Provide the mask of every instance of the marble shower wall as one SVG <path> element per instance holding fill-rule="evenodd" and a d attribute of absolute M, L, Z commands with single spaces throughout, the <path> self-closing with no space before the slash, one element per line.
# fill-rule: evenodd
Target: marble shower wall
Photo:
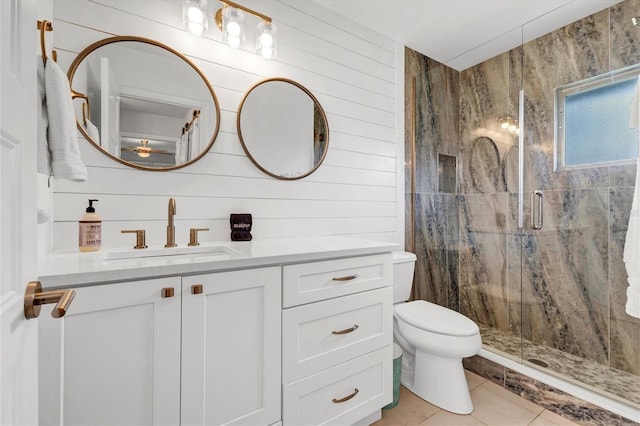
<path fill-rule="evenodd" d="M 616 69 L 640 63 L 640 30 L 632 26 L 630 18 L 640 13 L 640 0 L 627 0 L 459 73 L 407 48 L 406 53 L 407 185 L 407 248 L 418 255 L 413 297 L 457 309 L 484 326 L 640 376 L 640 321 L 624 313 L 627 282 L 622 256 L 636 169 L 635 164 L 553 171 L 554 88 Z M 540 189 L 544 194 L 544 227 L 542 231 L 517 230 L 517 196 L 518 136 L 500 128 L 500 117 L 517 118 L 519 88 L 525 89 L 525 224 L 530 221 L 530 192 Z M 453 155 L 458 159 L 457 194 L 440 194 L 437 185 L 437 153 Z"/>
<path fill-rule="evenodd" d="M 458 219 L 458 194 L 440 192 L 438 186 L 438 153 L 458 157 L 459 135 L 458 131 L 459 115 L 458 106 L 459 72 L 407 48 L 405 52 L 405 67 L 406 149 L 406 174 L 407 250 L 416 253 L 417 257 L 413 291 L 413 298 L 427 300 L 458 311 L 458 305 L 458 243 L 459 228 Z"/>

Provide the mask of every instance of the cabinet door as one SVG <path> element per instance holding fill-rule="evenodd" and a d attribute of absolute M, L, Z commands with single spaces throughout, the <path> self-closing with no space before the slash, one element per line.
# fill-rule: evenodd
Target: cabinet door
<path fill-rule="evenodd" d="M 183 277 L 182 385 L 182 425 L 224 424 L 267 425 L 280 421 L 281 401 L 281 275 L 279 267 L 256 269 Z"/>
<path fill-rule="evenodd" d="M 54 319 L 47 315 L 40 315 L 39 345 L 40 385 L 40 424 L 95 425 L 153 425 L 158 424 L 175 425 L 179 423 L 180 398 L 180 278 L 175 278 L 159 279 L 77 288 L 75 298 L 64 318 Z M 163 288 L 174 288 L 174 297 L 163 297 Z"/>

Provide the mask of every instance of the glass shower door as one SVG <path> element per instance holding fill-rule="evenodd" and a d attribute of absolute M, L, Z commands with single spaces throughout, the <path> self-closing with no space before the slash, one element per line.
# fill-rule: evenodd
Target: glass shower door
<path fill-rule="evenodd" d="M 623 34 L 636 34 L 635 43 L 640 39 L 640 29 L 633 28 L 631 23 L 632 5 L 627 1 L 544 36 L 524 43 L 522 47 L 522 95 L 519 164 L 518 220 L 520 227 L 521 318 L 522 356 L 524 364 L 546 367 L 546 371 L 634 404 L 640 404 L 640 322 L 625 313 L 626 289 L 626 273 L 622 255 L 634 186 L 637 152 L 629 151 L 625 144 L 637 143 L 637 130 L 629 129 L 630 108 L 638 74 L 638 55 L 625 48 Z M 523 39 L 527 40 L 536 23 L 523 26 Z"/>

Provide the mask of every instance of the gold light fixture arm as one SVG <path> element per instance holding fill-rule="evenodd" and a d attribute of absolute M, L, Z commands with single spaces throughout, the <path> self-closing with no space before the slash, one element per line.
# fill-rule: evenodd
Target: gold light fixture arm
<path fill-rule="evenodd" d="M 261 19 L 266 22 L 270 23 L 272 22 L 272 18 L 268 16 L 255 11 L 251 9 L 236 3 L 229 0 L 218 0 L 226 7 L 232 7 L 253 15 Z M 215 22 L 218 28 L 222 31 L 222 13 L 223 7 L 216 12 L 215 17 Z"/>
<path fill-rule="evenodd" d="M 71 303 L 75 296 L 75 291 L 71 289 L 65 290 L 51 291 L 43 292 L 40 281 L 33 281 L 28 283 L 25 291 L 24 302 L 24 313 L 26 319 L 33 319 L 38 317 L 40 313 L 42 304 L 57 303 L 52 312 L 52 317 L 57 318 L 63 317 L 66 313 Z"/>

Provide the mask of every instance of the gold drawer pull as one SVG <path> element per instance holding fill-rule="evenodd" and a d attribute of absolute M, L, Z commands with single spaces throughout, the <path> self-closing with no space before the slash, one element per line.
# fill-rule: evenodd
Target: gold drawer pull
<path fill-rule="evenodd" d="M 71 303 L 75 296 L 75 291 L 70 289 L 66 290 L 48 291 L 43 293 L 41 284 L 38 280 L 27 283 L 24 299 L 24 314 L 26 319 L 33 319 L 39 316 L 41 309 L 41 305 L 45 304 L 56 303 L 51 314 L 53 318 L 62 318 L 66 313 Z"/>
<path fill-rule="evenodd" d="M 191 290 L 191 291 L 193 295 L 202 294 L 203 292 L 203 285 L 201 284 L 195 284 L 197 285 L 192 285 Z"/>
<path fill-rule="evenodd" d="M 334 398 L 333 400 L 332 398 L 332 402 L 337 404 L 338 403 L 342 403 L 347 401 L 351 399 L 356 396 L 359 392 L 359 388 L 355 388 L 353 393 L 345 397 L 338 399 Z"/>
<path fill-rule="evenodd" d="M 354 331 L 360 327 L 357 324 L 352 327 L 347 329 L 336 331 L 332 331 L 332 334 L 337 335 L 341 335 L 350 333 Z"/>
<path fill-rule="evenodd" d="M 175 291 L 174 293 L 174 288 L 168 287 L 170 288 L 163 288 L 161 292 L 161 297 L 163 298 L 167 298 L 174 297 Z"/>
<path fill-rule="evenodd" d="M 359 277 L 359 275 L 358 274 L 355 274 L 351 275 L 342 277 L 338 277 L 331 279 L 334 281 L 350 281 L 355 279 Z"/>

